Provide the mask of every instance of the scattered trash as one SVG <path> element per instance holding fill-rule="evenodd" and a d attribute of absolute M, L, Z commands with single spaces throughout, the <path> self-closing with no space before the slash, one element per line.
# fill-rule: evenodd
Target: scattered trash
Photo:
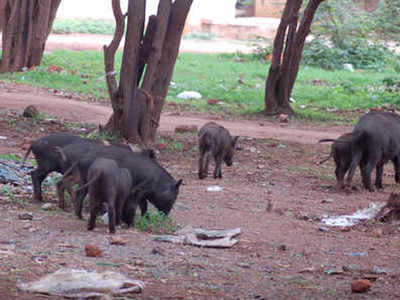
<path fill-rule="evenodd" d="M 101 297 L 107 295 L 115 296 L 127 293 L 141 293 L 144 288 L 144 282 L 137 280 L 132 280 L 119 273 L 108 271 L 102 273 L 90 272 L 85 270 L 67 269 L 60 269 L 54 273 L 47 275 L 39 280 L 27 283 L 22 283 L 18 285 L 18 288 L 29 293 L 38 293 L 42 294 L 60 296 L 68 298 L 86 298 Z"/>
<path fill-rule="evenodd" d="M 101 219 L 105 225 L 108 225 L 109 223 L 109 219 L 108 212 L 107 212 L 101 216 Z"/>
<path fill-rule="evenodd" d="M 387 268 L 383 268 L 376 266 L 374 266 L 371 272 L 374 274 L 378 275 L 381 274 L 389 274 L 393 271 L 391 269 Z"/>
<path fill-rule="evenodd" d="M 195 91 L 186 91 L 179 93 L 177 96 L 178 98 L 186 100 L 191 99 L 195 99 L 197 100 L 202 98 L 202 95 L 199 93 Z"/>
<path fill-rule="evenodd" d="M 356 225 L 357 224 L 362 220 L 370 219 L 374 218 L 379 211 L 384 205 L 385 204 L 379 203 L 371 203 L 368 208 L 362 209 L 357 211 L 353 214 L 351 215 L 333 216 L 325 218 L 322 219 L 322 222 L 329 226 L 340 226 L 344 227 Z"/>
<path fill-rule="evenodd" d="M 343 64 L 343 69 L 349 71 L 354 72 L 354 68 L 352 64 L 346 63 L 347 64 Z"/>
<path fill-rule="evenodd" d="M 54 207 L 55 206 L 51 203 L 46 203 L 44 204 L 40 207 L 44 210 L 48 211 L 53 209 Z"/>
<path fill-rule="evenodd" d="M 185 244 L 202 247 L 221 248 L 229 248 L 235 245 L 239 241 L 233 238 L 241 233 L 241 229 L 239 228 L 224 230 L 207 230 L 199 228 L 192 228 L 190 225 L 178 231 L 178 235 L 168 235 L 156 236 L 154 240 L 158 241 L 176 243 L 181 244 Z"/>
<path fill-rule="evenodd" d="M 346 253 L 347 255 L 352 256 L 359 256 L 364 257 L 368 255 L 369 254 L 365 251 L 361 252 L 358 252 Z"/>
<path fill-rule="evenodd" d="M 215 99 L 208 99 L 207 102 L 209 105 L 215 105 L 218 101 Z"/>
<path fill-rule="evenodd" d="M 30 185 L 28 181 L 29 179 L 27 175 L 34 167 L 28 167 L 23 165 L 22 162 L 11 160 L 6 160 L 0 159 L 0 184 L 10 184 L 24 186 L 24 187 Z"/>
<path fill-rule="evenodd" d="M 219 192 L 223 191 L 223 187 L 218 186 L 214 185 L 215 186 L 208 186 L 206 189 L 206 191 L 211 192 Z"/>

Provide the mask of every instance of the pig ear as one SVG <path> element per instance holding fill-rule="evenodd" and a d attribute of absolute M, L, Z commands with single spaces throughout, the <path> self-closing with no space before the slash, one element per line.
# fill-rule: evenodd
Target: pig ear
<path fill-rule="evenodd" d="M 234 147 L 236 144 L 238 140 L 239 136 L 235 136 L 232 140 L 232 146 Z"/>
<path fill-rule="evenodd" d="M 176 183 L 175 185 L 176 189 L 179 189 L 180 185 L 184 182 L 183 181 L 182 179 L 179 179 Z"/>

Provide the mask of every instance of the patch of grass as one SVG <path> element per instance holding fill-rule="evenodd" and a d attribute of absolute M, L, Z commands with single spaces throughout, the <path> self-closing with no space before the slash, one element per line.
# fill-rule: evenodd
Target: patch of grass
<path fill-rule="evenodd" d="M 0 159 L 8 160 L 17 161 L 22 161 L 22 159 L 19 155 L 10 153 L 11 154 L 0 154 Z"/>
<path fill-rule="evenodd" d="M 249 55 L 237 53 L 233 54 L 203 54 L 181 53 L 176 63 L 172 83 L 167 94 L 167 101 L 187 104 L 195 110 L 212 112 L 218 114 L 254 114 L 264 109 L 264 96 L 265 82 L 269 67 L 269 62 L 255 59 Z M 296 101 L 291 105 L 301 117 L 322 121 L 331 120 L 348 122 L 340 113 L 360 109 L 365 110 L 369 108 L 390 104 L 400 108 L 399 88 L 400 74 L 390 69 L 378 71 L 365 71 L 357 70 L 353 72 L 341 70 L 323 70 L 302 65 L 291 97 Z M 78 52 L 58 50 L 44 56 L 41 66 L 30 71 L 0 74 L 0 80 L 9 80 L 21 83 L 68 91 L 68 92 L 89 95 L 98 100 L 107 99 L 108 93 L 104 73 L 103 53 L 99 51 L 82 51 Z M 176 97 L 182 91 L 198 91 L 203 97 L 199 100 L 183 100 Z M 116 52 L 115 69 L 119 70 L 121 62 L 121 52 Z M 50 72 L 49 68 L 52 64 L 62 68 L 61 72 Z M 212 105 L 207 104 L 207 99 L 216 99 L 218 104 Z"/>
<path fill-rule="evenodd" d="M 207 32 L 192 32 L 194 33 L 190 33 L 183 36 L 183 38 L 188 39 L 194 39 L 207 40 L 211 40 L 217 37 L 215 33 Z"/>
<path fill-rule="evenodd" d="M 95 34 L 101 34 L 112 35 L 115 29 L 115 25 L 113 21 L 101 19 L 60 19 L 56 18 L 54 21 L 51 32 L 58 34 L 78 33 Z"/>
<path fill-rule="evenodd" d="M 2 185 L 0 188 L 0 195 L 2 195 L 8 198 L 10 203 L 10 204 L 14 205 L 16 203 L 17 199 L 17 198 L 14 193 L 13 188 L 11 185 Z M 19 201 L 18 201 L 19 203 L 21 202 Z M 20 199 L 19 197 L 18 199 Z"/>
<path fill-rule="evenodd" d="M 110 141 L 117 141 L 120 139 L 120 135 L 118 133 L 114 132 L 113 133 L 105 131 L 98 131 L 98 130 L 89 134 L 87 137 L 92 139 L 96 139 Z"/>
<path fill-rule="evenodd" d="M 162 212 L 153 210 L 154 209 L 149 209 L 145 215 L 139 218 L 135 218 L 135 226 L 141 230 L 154 233 L 172 233 L 178 231 L 178 225 L 174 223 L 173 219 L 167 216 Z"/>

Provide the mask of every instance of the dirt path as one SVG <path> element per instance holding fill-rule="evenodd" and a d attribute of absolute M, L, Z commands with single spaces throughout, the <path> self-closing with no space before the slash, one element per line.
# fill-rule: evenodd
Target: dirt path
<path fill-rule="evenodd" d="M 41 92 L 37 94 L 30 92 L 12 89 L 14 90 L 0 90 L 0 108 L 15 109 L 22 109 L 31 104 L 36 106 L 42 112 L 70 121 L 85 123 L 89 123 L 104 124 L 108 119 L 112 111 L 110 107 L 94 103 L 88 103 L 64 98 Z M 313 129 L 305 128 L 304 124 L 281 124 L 277 122 L 272 122 L 261 120 L 235 120 L 237 121 L 218 120 L 219 123 L 229 129 L 233 135 L 247 136 L 254 138 L 269 138 L 297 142 L 305 144 L 315 144 L 319 139 L 329 137 L 336 137 L 345 130 L 342 128 L 330 128 L 329 132 L 321 128 Z M 211 120 L 206 117 L 176 115 L 175 113 L 166 112 L 162 115 L 160 127 L 160 131 L 173 131 L 177 125 L 196 125 L 199 127 Z"/>

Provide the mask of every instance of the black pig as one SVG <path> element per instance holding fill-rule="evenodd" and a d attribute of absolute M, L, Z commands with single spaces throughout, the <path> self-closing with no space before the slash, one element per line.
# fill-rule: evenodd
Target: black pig
<path fill-rule="evenodd" d="M 86 179 L 87 183 L 79 188 L 80 190 L 88 187 L 89 195 L 90 216 L 88 221 L 87 230 L 94 230 L 97 212 L 102 208 L 103 203 L 107 203 L 109 222 L 109 233 L 115 233 L 115 226 L 121 223 L 120 219 L 123 208 L 132 188 L 132 178 L 130 172 L 124 168 L 120 169 L 114 160 L 103 158 L 98 158 L 90 165 Z"/>
<path fill-rule="evenodd" d="M 352 133 L 346 133 L 335 139 L 323 139 L 319 140 L 320 143 L 325 142 L 334 142 L 331 146 L 331 151 L 329 157 L 318 163 L 320 164 L 324 163 L 332 157 L 333 157 L 335 164 L 335 173 L 337 181 L 337 188 L 341 189 L 344 188 L 344 178 L 347 171 L 349 170 L 352 158 L 351 147 Z"/>
<path fill-rule="evenodd" d="M 31 151 L 33 153 L 37 162 L 37 168 L 30 173 L 32 180 L 33 187 L 34 193 L 34 199 L 37 201 L 42 201 L 42 197 L 41 184 L 48 174 L 54 171 L 62 172 L 61 167 L 61 163 L 58 154 L 51 150 L 56 146 L 62 147 L 72 143 L 80 142 L 84 143 L 88 140 L 74 135 L 62 133 L 56 133 L 40 138 L 32 143 L 28 149 L 24 157 L 24 163 Z"/>
<path fill-rule="evenodd" d="M 147 201 L 149 201 L 159 210 L 167 214 L 170 212 L 177 197 L 182 180 L 177 181 L 162 167 L 158 163 L 154 157 L 153 151 L 149 150 L 144 150 L 141 152 L 135 152 L 111 145 L 99 147 L 87 154 L 72 165 L 65 173 L 66 176 L 77 168 L 80 174 L 81 179 L 85 180 L 90 166 L 97 158 L 106 158 L 115 160 L 117 164 L 120 168 L 127 168 L 131 173 L 133 180 L 133 186 L 139 186 L 136 193 L 137 197 L 130 197 L 127 202 L 126 208 L 123 213 L 123 221 L 129 224 L 132 222 L 137 205 L 139 205 L 143 216 L 147 210 Z M 77 194 L 76 205 L 76 215 L 81 218 L 82 206 L 83 199 L 82 195 L 86 193 L 84 188 L 82 194 Z"/>
<path fill-rule="evenodd" d="M 370 191 L 374 191 L 371 185 L 371 173 L 376 167 L 376 177 L 375 184 L 377 188 L 383 188 L 382 179 L 383 168 L 384 164 L 390 160 L 393 162 L 395 171 L 395 182 L 400 183 L 400 163 L 399 159 L 400 151 L 400 116 L 394 113 L 388 112 L 371 112 L 362 116 L 355 127 L 352 134 L 353 136 L 351 145 L 352 159 L 349 172 L 347 178 L 346 184 L 350 186 L 357 166 L 362 162 L 361 169 L 362 180 L 364 187 Z"/>
<path fill-rule="evenodd" d="M 199 179 L 203 179 L 207 177 L 208 173 L 209 160 L 211 155 L 214 157 L 215 163 L 214 178 L 222 178 L 221 164 L 223 160 L 227 166 L 231 166 L 236 144 L 239 136 L 232 138 L 228 130 L 222 126 L 217 124 L 214 122 L 208 122 L 198 131 L 199 143 L 199 168 L 198 173 Z"/>

